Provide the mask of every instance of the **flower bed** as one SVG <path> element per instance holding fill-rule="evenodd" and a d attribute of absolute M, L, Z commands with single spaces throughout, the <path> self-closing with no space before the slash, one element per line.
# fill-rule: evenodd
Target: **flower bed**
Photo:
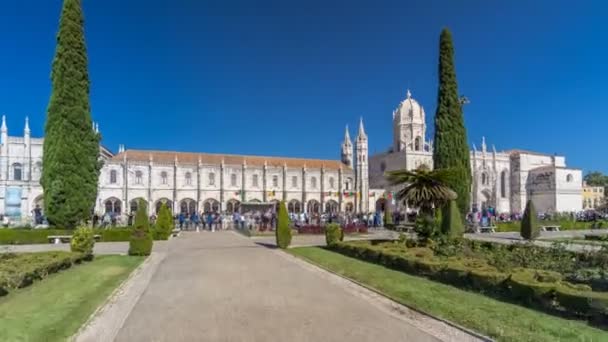
<path fill-rule="evenodd" d="M 22 253 L 16 254 L 12 253 L 0 254 L 0 296 L 6 294 L 12 290 L 30 285 L 33 281 L 44 279 L 49 275 L 70 267 L 75 264 L 88 259 L 84 254 L 59 251 L 56 252 L 28 253 Z"/>
<path fill-rule="evenodd" d="M 298 234 L 325 234 L 325 226 L 317 225 L 306 225 L 297 228 Z M 343 232 L 344 234 L 367 233 L 369 229 L 364 225 L 347 224 L 349 225 L 342 226 Z"/>
<path fill-rule="evenodd" d="M 499 264 L 489 256 L 493 248 L 499 250 L 504 247 L 491 244 L 483 246 L 475 243 L 461 242 L 473 249 L 487 249 L 476 253 L 457 252 L 441 254 L 440 249 L 423 247 L 406 247 L 404 243 L 386 242 L 377 243 L 366 241 L 338 243 L 330 248 L 342 254 L 382 265 L 408 273 L 427 277 L 440 282 L 493 295 L 540 308 L 552 313 L 560 312 L 587 319 L 604 323 L 608 321 L 608 292 L 595 291 L 587 284 L 575 284 L 566 280 L 564 274 L 547 269 L 528 267 L 514 267 L 518 263 L 514 260 L 509 260 L 510 264 Z M 534 249 L 527 249 L 514 254 L 530 253 L 530 259 L 542 258 L 541 254 L 551 252 Z M 603 256 L 587 256 L 581 257 L 589 265 L 602 262 Z M 522 260 L 520 265 L 527 265 L 528 261 Z M 541 267 L 541 263 L 535 265 Z"/>

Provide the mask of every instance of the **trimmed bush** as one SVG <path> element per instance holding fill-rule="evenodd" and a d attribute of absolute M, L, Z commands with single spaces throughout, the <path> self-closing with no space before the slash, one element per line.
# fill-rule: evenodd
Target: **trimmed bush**
<path fill-rule="evenodd" d="M 501 288 L 505 281 L 509 278 L 509 274 L 500 272 L 496 269 L 491 267 L 486 268 L 472 269 L 468 275 L 470 279 L 471 286 L 476 289 L 480 291 L 487 292 L 495 292 Z"/>
<path fill-rule="evenodd" d="M 290 245 L 292 237 L 291 233 L 291 229 L 289 226 L 289 219 L 285 203 L 285 201 L 281 201 L 279 207 L 277 227 L 276 232 L 275 230 L 276 244 L 280 249 L 286 249 Z"/>
<path fill-rule="evenodd" d="M 128 227 L 122 228 L 112 228 L 95 230 L 95 233 L 101 235 L 101 241 L 106 242 L 116 242 L 129 241 L 131 237 L 133 229 Z"/>
<path fill-rule="evenodd" d="M 530 269 L 516 269 L 507 282 L 513 298 L 520 300 L 526 303 L 530 303 L 535 302 L 545 304 L 548 299 L 549 301 L 553 292 L 558 285 L 558 283 L 552 282 L 545 282 L 539 281 L 536 275 L 538 271 Z"/>
<path fill-rule="evenodd" d="M 537 214 L 533 202 L 530 200 L 528 200 L 521 223 L 521 235 L 524 239 L 529 240 L 534 240 L 540 236 L 540 228 L 537 219 Z"/>
<path fill-rule="evenodd" d="M 88 258 L 93 259 L 93 250 L 95 242 L 93 229 L 84 227 L 81 227 L 76 230 L 72 236 L 70 243 L 71 251 L 77 253 L 81 253 Z"/>
<path fill-rule="evenodd" d="M 174 222 L 171 214 L 165 203 L 162 203 L 159 211 L 157 220 L 153 231 L 154 239 L 157 240 L 167 240 L 171 234 L 174 228 Z"/>
<path fill-rule="evenodd" d="M 334 244 L 343 240 L 343 233 L 341 228 L 339 224 L 335 224 L 333 223 L 326 226 L 325 234 L 326 238 L 326 242 L 327 246 L 331 246 Z"/>
<path fill-rule="evenodd" d="M 442 234 L 454 238 L 459 238 L 463 236 L 465 230 L 463 221 L 460 215 L 459 209 L 455 201 L 451 200 L 448 205 L 442 208 L 442 212 L 441 229 Z"/>
<path fill-rule="evenodd" d="M 384 216 L 383 222 L 385 227 L 391 227 L 393 226 L 393 222 L 392 213 L 390 209 L 390 205 L 387 203 L 385 203 L 385 207 Z"/>
<path fill-rule="evenodd" d="M 604 292 L 594 292 L 590 291 L 589 287 L 584 285 L 575 286 L 562 284 L 555 289 L 555 297 L 560 306 L 569 312 L 573 312 L 577 314 L 589 317 L 593 317 L 604 321 L 608 320 L 608 293 Z"/>
<path fill-rule="evenodd" d="M 153 244 L 153 240 L 151 235 L 147 213 L 146 202 L 139 200 L 137 212 L 136 213 L 134 225 L 129 243 L 129 248 L 128 255 L 145 256 L 150 255 Z"/>

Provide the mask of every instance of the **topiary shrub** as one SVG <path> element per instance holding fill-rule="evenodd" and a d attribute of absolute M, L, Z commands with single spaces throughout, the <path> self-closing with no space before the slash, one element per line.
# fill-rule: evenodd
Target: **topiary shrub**
<path fill-rule="evenodd" d="M 291 233 L 291 229 L 289 226 L 289 219 L 285 203 L 284 201 L 281 201 L 279 208 L 277 225 L 277 229 L 275 231 L 276 240 L 276 244 L 279 248 L 284 249 L 288 248 L 291 242 L 292 237 Z"/>
<path fill-rule="evenodd" d="M 81 253 L 87 257 L 87 259 L 93 259 L 93 250 L 95 242 L 93 229 L 85 227 L 81 227 L 76 230 L 72 236 L 70 243 L 71 250 L 72 252 Z"/>
<path fill-rule="evenodd" d="M 327 225 L 325 230 L 326 242 L 327 246 L 333 246 L 334 244 L 343 240 L 343 234 L 342 229 L 339 224 L 332 223 Z"/>
<path fill-rule="evenodd" d="M 537 214 L 533 202 L 530 200 L 528 200 L 523 217 L 521 223 L 521 235 L 524 239 L 529 240 L 534 240 L 540 236 L 540 228 L 538 224 L 537 218 Z"/>
<path fill-rule="evenodd" d="M 454 238 L 458 237 L 462 237 L 464 233 L 464 226 L 456 201 L 452 200 L 449 204 L 442 208 L 441 231 L 443 235 Z"/>
<path fill-rule="evenodd" d="M 131 237 L 129 243 L 129 248 L 128 255 L 145 256 L 150 255 L 152 249 L 153 243 L 149 225 L 146 203 L 139 199 L 139 202 Z"/>
<path fill-rule="evenodd" d="M 423 243 L 428 242 L 431 238 L 435 236 L 437 232 L 437 222 L 435 218 L 431 215 L 426 214 L 422 214 L 417 217 L 415 224 L 414 230 L 416 234 L 419 241 Z"/>
<path fill-rule="evenodd" d="M 390 210 L 390 207 L 388 203 L 385 203 L 384 220 L 384 225 L 385 227 L 389 226 L 393 226 L 393 221 L 392 214 Z"/>
<path fill-rule="evenodd" d="M 171 234 L 174 228 L 174 222 L 171 214 L 165 203 L 162 203 L 161 207 L 160 207 L 157 220 L 154 229 L 154 240 L 167 240 Z"/>

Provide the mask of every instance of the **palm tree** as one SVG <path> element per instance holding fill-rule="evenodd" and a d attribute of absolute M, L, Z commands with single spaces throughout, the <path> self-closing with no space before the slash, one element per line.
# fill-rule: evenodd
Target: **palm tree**
<path fill-rule="evenodd" d="M 425 168 L 420 168 L 412 171 L 404 170 L 392 171 L 387 173 L 387 179 L 391 185 L 404 187 L 396 193 L 396 198 L 411 207 L 419 208 L 421 213 L 432 216 L 434 208 L 442 207 L 457 197 L 456 193 L 446 185 L 453 176 L 453 172 L 449 169 L 429 170 Z"/>

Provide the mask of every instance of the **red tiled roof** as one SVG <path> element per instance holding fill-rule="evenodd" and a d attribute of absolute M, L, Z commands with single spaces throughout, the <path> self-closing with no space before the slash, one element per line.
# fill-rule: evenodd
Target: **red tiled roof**
<path fill-rule="evenodd" d="M 303 168 L 301 167 L 314 168 L 338 169 L 341 167 L 345 169 L 350 169 L 350 167 L 337 160 L 302 159 L 296 158 L 277 157 L 255 156 L 220 154 L 198 153 L 166 151 L 128 150 L 124 152 L 119 153 L 112 158 L 113 161 L 122 161 L 126 155 L 127 160 L 134 161 L 149 161 L 151 155 L 154 162 L 167 163 L 173 163 L 177 157 L 178 163 L 193 164 L 197 164 L 199 160 L 204 164 L 220 164 L 223 160 L 226 165 L 242 165 L 244 161 L 248 165 L 263 166 L 265 162 L 268 166 L 281 167 L 285 165 L 290 168 Z"/>

